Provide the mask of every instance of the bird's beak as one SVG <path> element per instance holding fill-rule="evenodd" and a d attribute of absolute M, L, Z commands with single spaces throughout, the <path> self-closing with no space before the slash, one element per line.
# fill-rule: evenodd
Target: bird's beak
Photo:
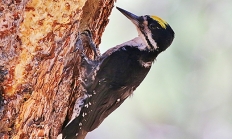
<path fill-rule="evenodd" d="M 118 7 L 116 7 L 117 9 L 129 19 L 138 27 L 139 27 L 139 23 L 141 19 L 142 18 L 129 12 L 125 10 Z"/>

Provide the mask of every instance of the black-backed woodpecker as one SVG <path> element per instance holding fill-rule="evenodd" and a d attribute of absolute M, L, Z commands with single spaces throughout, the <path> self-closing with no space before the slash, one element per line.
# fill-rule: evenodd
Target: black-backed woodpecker
<path fill-rule="evenodd" d="M 108 50 L 104 54 L 97 56 L 96 60 L 89 60 L 88 58 L 84 58 L 85 60 L 87 71 L 84 81 L 87 97 L 84 101 L 83 106 L 78 116 L 74 117 L 64 128 L 62 132 L 57 138 L 72 139 L 84 139 L 87 133 L 95 129 L 102 123 L 104 119 L 116 109 L 128 98 L 144 79 L 149 71 L 153 62 L 159 54 L 170 46 L 174 38 L 174 32 L 168 23 L 156 16 L 144 15 L 146 16 L 137 16 L 127 11 L 117 7 L 117 9 L 129 19 L 131 20 L 138 30 L 138 37 L 135 38 L 129 41 L 116 46 Z"/>

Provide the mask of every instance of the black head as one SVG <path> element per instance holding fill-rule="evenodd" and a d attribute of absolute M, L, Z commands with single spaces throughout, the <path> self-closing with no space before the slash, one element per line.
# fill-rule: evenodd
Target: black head
<path fill-rule="evenodd" d="M 139 36 L 143 38 L 147 45 L 147 49 L 148 49 L 152 51 L 158 51 L 160 52 L 166 50 L 171 44 L 174 38 L 174 32 L 168 23 L 156 16 L 144 15 L 146 16 L 137 16 L 129 12 L 118 7 L 116 8 L 121 12 L 136 25 L 139 35 Z"/>

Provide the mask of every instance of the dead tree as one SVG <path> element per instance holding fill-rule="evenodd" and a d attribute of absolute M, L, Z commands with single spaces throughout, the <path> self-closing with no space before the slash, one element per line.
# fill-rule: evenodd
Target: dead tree
<path fill-rule="evenodd" d="M 108 19 L 114 4 L 114 0 L 55 0 L 51 1 L 25 0 L 2 0 L 0 3 L 0 124 L 0 138 L 28 139 L 29 138 L 56 138 L 64 124 L 65 120 L 70 119 L 74 103 L 76 99 L 83 95 L 79 88 L 80 86 L 79 76 L 80 60 L 80 54 L 75 49 L 75 43 L 78 37 L 78 33 L 88 28 L 93 34 L 94 41 L 98 46 L 101 41 L 101 37 L 104 30 L 109 21 Z M 86 55 L 93 56 L 93 52 L 85 46 Z"/>

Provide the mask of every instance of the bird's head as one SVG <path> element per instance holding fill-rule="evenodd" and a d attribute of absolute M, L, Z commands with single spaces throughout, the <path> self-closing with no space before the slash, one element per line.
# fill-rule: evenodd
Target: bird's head
<path fill-rule="evenodd" d="M 174 38 L 174 32 L 168 23 L 160 18 L 156 16 L 144 15 L 146 16 L 137 16 L 125 10 L 118 7 L 116 8 L 122 13 L 136 25 L 139 35 L 139 36 L 143 38 L 147 45 L 147 49 L 151 51 L 157 51 L 161 52 L 167 49 L 171 44 Z"/>

